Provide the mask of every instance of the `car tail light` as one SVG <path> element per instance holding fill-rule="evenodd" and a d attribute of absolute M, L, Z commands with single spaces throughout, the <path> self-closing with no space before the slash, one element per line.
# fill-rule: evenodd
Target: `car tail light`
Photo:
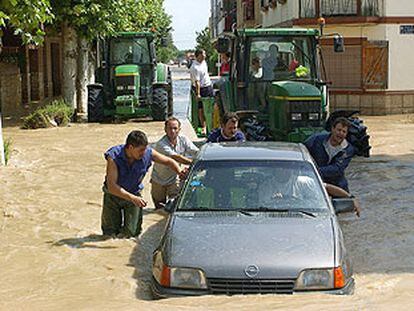
<path fill-rule="evenodd" d="M 334 269 L 334 287 L 337 288 L 341 288 L 345 286 L 345 277 L 343 272 L 342 267 L 337 267 L 335 268 Z"/>
<path fill-rule="evenodd" d="M 170 279 L 171 271 L 169 267 L 165 265 L 163 265 L 162 270 L 161 276 L 160 283 L 162 286 L 169 287 L 170 285 Z"/>

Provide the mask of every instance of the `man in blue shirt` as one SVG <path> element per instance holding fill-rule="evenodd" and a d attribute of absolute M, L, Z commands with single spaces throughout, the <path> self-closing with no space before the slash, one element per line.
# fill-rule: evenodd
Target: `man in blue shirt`
<path fill-rule="evenodd" d="M 222 142 L 241 141 L 241 142 L 246 141 L 245 136 L 242 132 L 238 130 L 238 123 L 239 119 L 236 113 L 232 112 L 226 112 L 223 116 L 221 121 L 222 127 L 217 129 L 213 131 L 208 135 L 207 142 Z"/>
<path fill-rule="evenodd" d="M 313 135 L 309 138 L 304 143 L 318 166 L 322 178 L 325 183 L 332 184 L 341 188 L 348 192 L 348 183 L 345 177 L 345 171 L 355 153 L 355 148 L 346 140 L 347 132 L 348 134 L 349 123 L 347 119 L 340 117 L 335 120 L 332 127 L 331 133 L 322 133 Z"/>
<path fill-rule="evenodd" d="M 142 182 L 153 161 L 167 166 L 179 175 L 184 176 L 178 164 L 174 160 L 159 153 L 148 146 L 148 141 L 146 135 L 141 131 L 132 131 L 128 136 L 125 144 L 112 147 L 105 153 L 105 158 L 107 162 L 105 182 L 103 188 L 104 194 L 102 216 L 102 230 L 104 235 L 123 237 L 137 237 L 141 231 L 142 217 L 142 208 L 146 206 L 147 202 L 142 198 L 141 193 L 143 186 Z"/>

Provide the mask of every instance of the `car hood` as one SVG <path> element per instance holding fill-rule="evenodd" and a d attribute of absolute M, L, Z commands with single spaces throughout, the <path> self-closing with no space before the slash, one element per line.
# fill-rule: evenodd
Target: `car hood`
<path fill-rule="evenodd" d="M 172 227 L 167 233 L 166 255 L 167 265 L 174 267 L 193 267 L 202 269 L 208 278 L 246 278 L 245 270 L 248 266 L 255 265 L 259 270 L 258 278 L 296 278 L 301 270 L 308 268 L 323 268 L 334 267 L 334 246 L 333 223 L 329 216 L 319 216 L 315 218 L 300 214 L 270 213 L 254 213 L 250 216 L 239 213 L 203 212 L 194 213 L 188 212 L 172 215 Z"/>

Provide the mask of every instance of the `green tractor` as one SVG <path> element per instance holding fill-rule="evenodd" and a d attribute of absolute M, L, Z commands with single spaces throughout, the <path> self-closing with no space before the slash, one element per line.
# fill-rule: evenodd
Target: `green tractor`
<path fill-rule="evenodd" d="M 88 122 L 99 122 L 109 119 L 126 119 L 152 116 L 153 120 L 160 121 L 164 120 L 173 113 L 172 79 L 168 66 L 156 62 L 154 35 L 149 32 L 122 32 L 113 37 L 99 41 L 98 56 L 98 62 L 99 66 L 96 72 L 96 83 L 88 86 Z"/>
<path fill-rule="evenodd" d="M 322 80 L 322 64 L 320 54 L 318 30 L 310 29 L 278 28 L 280 29 L 243 29 L 219 38 L 215 44 L 219 53 L 231 52 L 230 74 L 223 77 L 214 84 L 217 90 L 215 100 L 209 99 L 203 99 L 204 111 L 208 130 L 217 126 L 217 117 L 213 114 L 218 111 L 222 114 L 228 111 L 237 112 L 241 119 L 240 125 L 249 140 L 270 140 L 279 141 L 302 142 L 311 135 L 323 130 L 329 117 L 329 100 L 327 86 Z M 343 39 L 339 36 L 334 36 L 334 50 L 340 52 L 343 48 Z M 195 128 L 199 127 L 197 116 L 193 112 L 192 123 Z M 192 104 L 193 111 L 198 108 L 193 99 Z M 210 105 L 216 105 L 214 110 Z"/>

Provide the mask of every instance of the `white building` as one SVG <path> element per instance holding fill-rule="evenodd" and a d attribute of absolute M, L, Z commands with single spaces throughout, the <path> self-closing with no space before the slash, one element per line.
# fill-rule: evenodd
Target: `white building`
<path fill-rule="evenodd" d="M 224 32 L 228 32 L 232 31 L 232 27 L 236 24 L 237 12 L 236 0 L 211 0 L 211 7 L 210 28 L 212 33 L 212 37 L 216 38 Z"/>

